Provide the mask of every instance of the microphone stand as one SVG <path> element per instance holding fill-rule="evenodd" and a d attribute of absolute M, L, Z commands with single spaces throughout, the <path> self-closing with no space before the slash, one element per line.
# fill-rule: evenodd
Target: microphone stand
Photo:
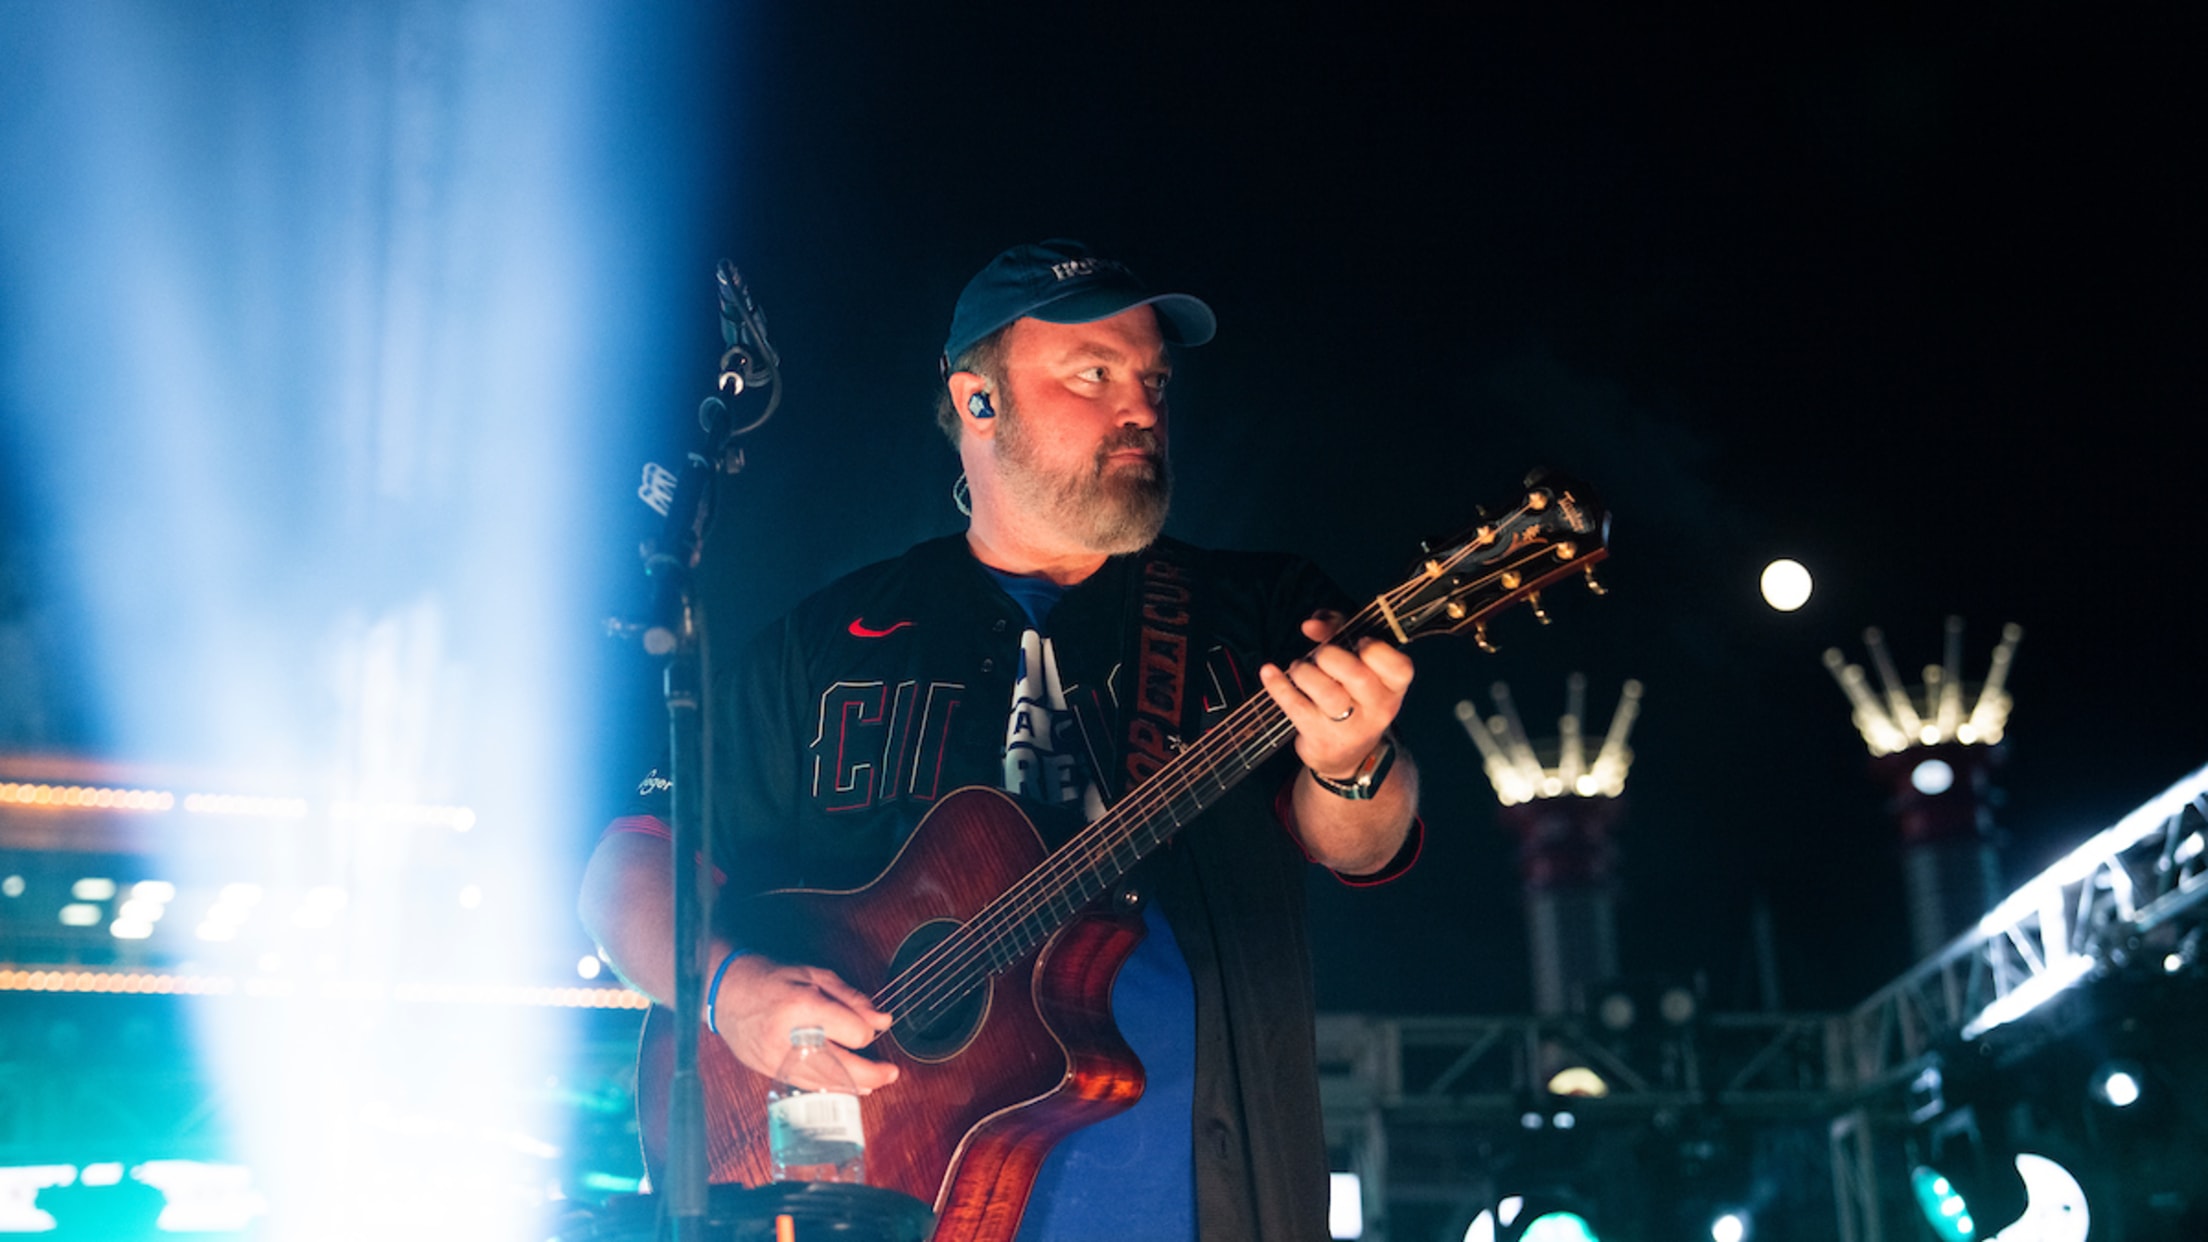
<path fill-rule="evenodd" d="M 745 457 L 734 441 L 764 424 L 781 404 L 778 357 L 765 335 L 763 322 L 736 268 L 724 259 L 716 269 L 724 342 L 715 392 L 699 405 L 700 449 L 691 452 L 665 509 L 662 535 L 642 548 L 646 571 L 655 583 L 653 616 L 641 635 L 646 652 L 664 657 L 663 690 L 669 729 L 675 966 L 673 1068 L 670 1082 L 667 1203 L 676 1242 L 706 1242 L 710 1178 L 698 1062 L 699 1034 L 704 1028 L 702 951 L 710 928 L 713 898 L 706 826 L 712 822 L 713 716 L 706 709 L 706 687 L 712 684 L 707 617 L 694 577 L 715 512 L 721 478 L 741 471 Z M 764 389 L 769 397 L 763 412 L 746 424 L 734 427 L 732 403 L 745 393 Z"/>
<path fill-rule="evenodd" d="M 698 1057 L 704 1022 L 704 959 L 714 897 L 707 830 L 713 821 L 711 760 L 715 747 L 708 689 L 714 685 L 707 616 L 694 576 L 714 517 L 721 479 L 740 472 L 746 460 L 734 441 L 766 424 L 781 403 L 778 356 L 766 337 L 763 320 L 736 268 L 724 259 L 717 269 L 724 344 L 715 393 L 700 403 L 698 418 L 702 439 L 679 477 L 649 465 L 641 495 L 666 520 L 660 537 L 642 547 L 647 573 L 655 583 L 653 615 L 640 634 L 647 653 L 665 658 L 663 688 L 668 722 L 675 976 L 672 1064 L 669 1081 L 665 1213 L 674 1242 L 708 1242 L 709 1229 L 735 1224 L 743 1236 L 758 1236 L 785 1217 L 811 1237 L 816 1230 L 857 1242 L 919 1242 L 933 1229 L 934 1215 L 924 1201 L 887 1187 L 784 1181 L 741 1191 L 714 1213 Z M 764 390 L 768 401 L 759 416 L 737 427 L 731 405 L 739 396 Z"/>

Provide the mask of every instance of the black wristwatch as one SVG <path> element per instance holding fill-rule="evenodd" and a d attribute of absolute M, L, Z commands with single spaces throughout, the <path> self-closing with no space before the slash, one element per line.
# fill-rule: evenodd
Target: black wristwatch
<path fill-rule="evenodd" d="M 1396 751 L 1395 745 L 1391 738 L 1384 736 L 1379 744 L 1359 765 L 1355 772 L 1346 779 L 1329 778 L 1312 770 L 1313 779 L 1323 789 L 1345 799 L 1361 801 L 1374 798 L 1392 767 Z"/>

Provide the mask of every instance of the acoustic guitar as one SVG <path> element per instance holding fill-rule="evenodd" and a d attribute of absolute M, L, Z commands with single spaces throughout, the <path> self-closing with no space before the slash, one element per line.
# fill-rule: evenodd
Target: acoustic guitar
<path fill-rule="evenodd" d="M 867 1051 L 900 1067 L 898 1083 L 862 1099 L 869 1180 L 933 1204 L 939 1242 L 994 1242 L 1014 1238 L 1033 1178 L 1062 1136 L 1128 1108 L 1142 1093 L 1144 1071 L 1111 1022 L 1111 983 L 1143 933 L 1140 915 L 1115 908 L 1109 896 L 1126 873 L 1294 737 L 1294 726 L 1262 692 L 1230 712 L 1104 814 L 1053 849 L 1006 793 L 976 786 L 949 793 L 922 819 L 890 864 L 870 884 L 848 891 L 783 889 L 735 901 L 746 944 L 780 960 L 830 968 L 895 1020 Z M 1427 551 L 1413 572 L 1351 616 L 1330 641 L 1351 647 L 1367 636 L 1402 644 L 1434 634 L 1470 631 L 1487 650 L 1486 621 L 1523 600 L 1541 617 L 1539 591 L 1566 576 L 1586 572 L 1607 555 L 1608 514 L 1583 486 L 1537 473 L 1510 509 Z M 759 1185 L 768 1181 L 767 1077 L 742 1065 L 716 1036 L 699 1038 L 711 1181 Z M 638 1105 L 646 1160 L 656 1185 L 663 1182 L 674 1015 L 657 1007 L 647 1017 L 640 1051 Z"/>

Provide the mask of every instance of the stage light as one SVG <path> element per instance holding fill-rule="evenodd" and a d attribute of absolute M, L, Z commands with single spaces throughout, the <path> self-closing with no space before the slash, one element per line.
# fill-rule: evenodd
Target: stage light
<path fill-rule="evenodd" d="M 1567 1192 L 1544 1192 L 1531 1195 L 1509 1195 L 1499 1200 L 1492 1211 L 1483 1209 L 1470 1220 L 1464 1235 L 1464 1242 L 1600 1242 L 1577 1197 Z"/>
<path fill-rule="evenodd" d="M 1911 772 L 1910 779 L 1912 786 L 1919 792 L 1930 796 L 1945 793 L 1953 786 L 1954 774 L 1952 766 L 1943 760 L 1934 758 L 1925 760 L 1917 765 Z"/>
<path fill-rule="evenodd" d="M 2027 1200 L 2022 1215 L 1995 1235 L 1993 1242 L 2086 1242 L 2090 1232 L 2090 1211 L 2082 1188 L 2071 1173 L 2056 1161 L 2033 1154 L 2019 1154 L 2014 1161 L 2017 1172 L 2025 1187 Z"/>
<path fill-rule="evenodd" d="M 76 1166 L 69 1164 L 27 1166 L 0 1166 L 0 1233 L 43 1233 L 55 1230 L 58 1223 L 53 1215 L 35 1206 L 40 1190 L 68 1187 L 76 1184 L 78 1173 Z"/>
<path fill-rule="evenodd" d="M 602 972 L 603 966 L 600 958 L 594 954 L 586 955 L 578 960 L 577 971 L 579 977 L 586 980 L 590 980 L 598 978 Z"/>
<path fill-rule="evenodd" d="M 23 876 L 16 874 L 11 874 L 0 880 L 0 894 L 10 898 L 20 897 L 26 889 L 26 883 Z"/>
<path fill-rule="evenodd" d="M 532 625 L 529 618 L 596 616 L 615 592 L 576 550 L 598 535 L 616 551 L 606 461 L 647 453 L 645 416 L 611 399 L 618 389 L 656 388 L 666 339 L 714 340 L 710 269 L 669 273 L 696 245 L 697 213 L 665 212 L 697 174 L 670 122 L 682 92 L 635 96 L 627 82 L 696 80 L 716 18 L 652 7 L 459 2 L 424 6 L 303 6 L 272 22 L 186 5 L 153 29 L 120 11 L 32 21 L 9 43 L 9 103 L 37 124 L 0 124 L 0 168 L 38 167 L 46 192 L 0 195 L 0 236 L 37 242 L 8 248 L 3 317 L 16 326 L 0 359 L 10 446 L 2 489 L 50 522 L 25 540 L 53 554 L 58 631 L 69 636 L 85 736 L 192 770 L 270 773 L 269 785 L 155 790 L 0 782 L 10 816 L 77 814 L 87 827 L 174 811 L 154 835 L 200 853 L 240 830 L 265 893 L 187 894 L 176 921 L 211 941 L 184 944 L 235 974 L 238 995 L 295 997 L 309 1003 L 194 1005 L 191 1062 L 220 1088 L 223 1145 L 264 1177 L 271 1237 L 471 1236 L 512 1237 L 548 1180 L 469 1130 L 426 1144 L 358 1134 L 361 1099 L 389 1083 L 501 1133 L 544 1133 L 544 1103 L 509 1089 L 566 1050 L 527 1010 L 480 1003 L 423 1031 L 396 1031 L 379 1013 L 470 875 L 496 875 L 497 899 L 438 963 L 464 978 L 538 978 L 543 949 L 573 936 L 569 861 L 524 830 L 589 801 L 611 776 L 567 722 L 587 715 L 597 643 L 584 626 Z M 358 995 L 324 997 L 319 978 L 251 976 L 251 960 L 282 937 L 326 857 L 355 883 L 342 957 Z M 113 893 L 78 900 L 96 934 Z M 127 302 L 128 346 L 104 349 Z M 285 944 L 292 969 L 321 949 Z"/>
<path fill-rule="evenodd" d="M 159 922 L 165 913 L 165 905 L 157 901 L 135 898 L 122 902 L 117 911 L 117 919 L 149 923 Z"/>
<path fill-rule="evenodd" d="M 1333 1239 L 1357 1239 L 1363 1237 L 1364 1229 L 1360 1175 L 1352 1172 L 1331 1172 L 1329 1176 L 1329 1197 L 1328 1220 L 1329 1236 Z"/>
<path fill-rule="evenodd" d="M 1615 992 L 1603 998 L 1598 1006 L 1597 1015 L 1603 1026 L 1612 1031 L 1621 1032 L 1631 1027 L 1636 1018 L 1636 1007 L 1631 997 L 1623 992 Z"/>
<path fill-rule="evenodd" d="M 96 926 L 101 920 L 102 914 L 98 905 L 83 903 L 73 903 L 62 907 L 59 913 L 59 920 L 63 925 L 77 927 Z"/>
<path fill-rule="evenodd" d="M 1545 764 L 1529 736 L 1505 682 L 1497 682 L 1490 688 L 1497 712 L 1484 720 L 1470 699 L 1457 703 L 1456 716 L 1482 756 L 1483 768 L 1501 804 L 1505 807 L 1565 796 L 1614 798 L 1622 795 L 1634 755 L 1627 744 L 1644 689 L 1638 680 L 1627 679 L 1599 748 L 1589 762 L 1582 728 L 1585 690 L 1585 676 L 1574 672 L 1567 680 L 1567 710 L 1560 718 L 1555 765 Z"/>
<path fill-rule="evenodd" d="M 112 899 L 116 894 L 118 885 L 111 879 L 100 877 L 86 877 L 75 882 L 72 887 L 72 897 L 81 902 L 98 902 Z"/>
<path fill-rule="evenodd" d="M 1659 1013 L 1666 1022 L 1674 1026 L 1684 1025 L 1694 1018 L 1698 1010 L 1698 1001 L 1692 992 L 1685 988 L 1676 986 L 1666 989 L 1661 995 L 1658 1002 Z"/>
<path fill-rule="evenodd" d="M 1547 1089 L 1552 1095 L 1588 1098 L 1605 1098 L 1609 1093 L 1608 1084 L 1602 1077 L 1587 1066 L 1571 1066 L 1554 1074 L 1547 1084 Z"/>
<path fill-rule="evenodd" d="M 1520 1242 L 1598 1242 L 1597 1236 L 1584 1218 L 1573 1212 L 1562 1211 L 1547 1213 L 1530 1221 L 1519 1237 Z"/>
<path fill-rule="evenodd" d="M 600 1171 L 591 1171 L 581 1175 L 580 1184 L 584 1189 L 610 1194 L 637 1194 L 642 1181 L 638 1177 L 613 1174 Z"/>
<path fill-rule="evenodd" d="M 2098 1070 L 2093 1080 L 2092 1093 L 2096 1099 L 2114 1108 L 2123 1109 L 2138 1103 L 2142 1096 L 2144 1071 L 2131 1061 L 2110 1061 Z"/>
<path fill-rule="evenodd" d="M 166 1203 L 155 1225 L 162 1232 L 189 1233 L 221 1233 L 247 1230 L 269 1210 L 267 1200 L 255 1187 L 251 1169 L 241 1165 L 182 1160 L 154 1160 L 135 1165 L 129 1172 L 132 1179 L 161 1191 Z"/>
<path fill-rule="evenodd" d="M 1782 558 L 1771 562 L 1763 569 L 1760 581 L 1761 592 L 1768 605 L 1777 611 L 1790 612 L 1800 609 L 1811 595 L 1813 585 L 1811 576 L 1805 567 L 1795 560 Z"/>
<path fill-rule="evenodd" d="M 1560 1111 L 1553 1115 L 1551 1122 L 1554 1127 L 1559 1130 L 1570 1130 L 1576 1128 L 1576 1115 L 1569 1111 Z"/>
<path fill-rule="evenodd" d="M 1728 1212 L 1717 1217 L 1712 1223 L 1710 1232 L 1714 1242 L 1744 1242 L 1749 1235 L 1748 1219 L 1744 1213 Z"/>
<path fill-rule="evenodd" d="M 1946 1242 L 1972 1242 L 1976 1234 L 1976 1225 L 1969 1213 L 1967 1203 L 1947 1177 L 1927 1166 L 1919 1166 L 1911 1171 L 1911 1185 L 1922 1213 L 1935 1234 Z"/>
<path fill-rule="evenodd" d="M 2021 1153 L 2012 1158 L 2013 1177 L 2007 1170 L 1975 1172 L 1976 1160 L 1966 1160 L 1963 1172 L 1972 1178 L 1971 1186 L 1963 1187 L 1935 1167 L 1920 1165 L 1911 1172 L 1912 1189 L 1924 1219 L 1942 1242 L 1975 1242 L 1982 1237 L 1992 1242 L 2086 1242 L 2091 1214 L 2082 1187 L 2062 1164 L 2037 1154 Z"/>

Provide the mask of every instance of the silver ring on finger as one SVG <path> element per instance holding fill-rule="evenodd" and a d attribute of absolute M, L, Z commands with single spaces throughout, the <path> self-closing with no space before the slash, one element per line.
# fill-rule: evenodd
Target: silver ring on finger
<path fill-rule="evenodd" d="M 1344 722 L 1351 718 L 1356 712 L 1356 705 L 1353 703 L 1345 707 L 1341 713 L 1329 716 L 1329 720 L 1336 723 Z"/>

